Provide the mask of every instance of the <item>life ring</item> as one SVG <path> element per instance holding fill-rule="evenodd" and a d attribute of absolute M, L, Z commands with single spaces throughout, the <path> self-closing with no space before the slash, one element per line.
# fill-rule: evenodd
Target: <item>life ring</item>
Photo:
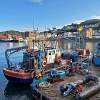
<path fill-rule="evenodd" d="M 89 56 L 90 54 L 90 50 L 88 48 L 86 51 L 86 56 Z"/>
<path fill-rule="evenodd" d="M 44 60 L 42 64 L 42 65 L 44 68 L 47 64 L 46 60 Z"/>

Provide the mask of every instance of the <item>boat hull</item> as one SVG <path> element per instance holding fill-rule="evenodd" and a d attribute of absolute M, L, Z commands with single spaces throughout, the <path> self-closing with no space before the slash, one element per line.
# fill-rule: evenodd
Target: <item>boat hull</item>
<path fill-rule="evenodd" d="M 18 40 L 0 40 L 0 42 L 18 42 Z"/>
<path fill-rule="evenodd" d="M 26 72 L 18 72 L 10 70 L 4 68 L 3 71 L 4 74 L 7 80 L 14 83 L 25 84 L 31 84 L 33 82 L 33 78 L 32 73 Z"/>

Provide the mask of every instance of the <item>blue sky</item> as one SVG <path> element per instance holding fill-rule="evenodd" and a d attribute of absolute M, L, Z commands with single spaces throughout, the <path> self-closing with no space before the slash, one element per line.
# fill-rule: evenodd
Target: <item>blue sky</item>
<path fill-rule="evenodd" d="M 94 18 L 100 18 L 100 0 L 0 0 L 0 31 L 9 30 L 17 30 L 21 31 L 32 30 L 33 20 L 34 18 L 34 21 L 35 27 L 39 27 L 39 30 L 43 30 L 48 27 L 50 28 L 53 27 L 63 27 L 63 26 L 73 22 L 79 22 L 87 19 Z"/>

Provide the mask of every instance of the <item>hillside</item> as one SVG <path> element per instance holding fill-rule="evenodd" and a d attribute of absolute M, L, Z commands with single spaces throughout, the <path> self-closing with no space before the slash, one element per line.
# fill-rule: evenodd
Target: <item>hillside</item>
<path fill-rule="evenodd" d="M 76 32 L 80 26 L 84 26 L 83 27 L 85 26 L 85 28 L 92 28 L 94 30 L 100 30 L 100 19 L 91 19 L 89 20 L 85 20 L 87 21 L 82 22 L 79 24 L 73 24 L 73 23 L 70 25 L 64 26 L 61 30 L 69 32 Z"/>
<path fill-rule="evenodd" d="M 92 25 L 100 23 L 100 19 L 89 19 L 91 20 L 87 20 L 85 21 L 80 23 L 80 25 Z"/>
<path fill-rule="evenodd" d="M 8 34 L 15 35 L 16 33 L 16 35 L 24 33 L 22 32 L 21 32 L 13 30 L 8 30 L 10 31 L 6 31 L 0 32 L 0 34 Z"/>

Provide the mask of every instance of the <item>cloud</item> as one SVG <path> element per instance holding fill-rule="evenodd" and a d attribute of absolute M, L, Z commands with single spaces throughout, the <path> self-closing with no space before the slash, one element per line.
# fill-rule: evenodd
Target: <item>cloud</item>
<path fill-rule="evenodd" d="M 100 16 L 90 16 L 92 17 L 82 19 L 80 20 L 76 20 L 72 22 L 73 23 L 80 24 L 80 23 L 85 21 L 89 19 L 100 19 Z M 71 23 L 70 23 L 70 24 L 71 24 Z"/>
<path fill-rule="evenodd" d="M 82 20 L 74 20 L 70 22 L 69 22 L 65 25 L 69 25 L 73 23 L 77 24 L 81 24 L 80 23 L 85 21 L 85 19 L 80 19 Z"/>
<path fill-rule="evenodd" d="M 72 23 L 74 23 L 81 24 L 79 23 L 86 21 L 84 20 L 77 20 Z"/>
<path fill-rule="evenodd" d="M 100 19 L 100 16 L 91 16 L 91 19 Z"/>
<path fill-rule="evenodd" d="M 75 23 L 80 24 L 80 23 L 85 21 L 89 19 L 100 19 L 100 16 L 91 16 L 91 17 L 79 20 L 76 20 L 71 23 Z"/>

